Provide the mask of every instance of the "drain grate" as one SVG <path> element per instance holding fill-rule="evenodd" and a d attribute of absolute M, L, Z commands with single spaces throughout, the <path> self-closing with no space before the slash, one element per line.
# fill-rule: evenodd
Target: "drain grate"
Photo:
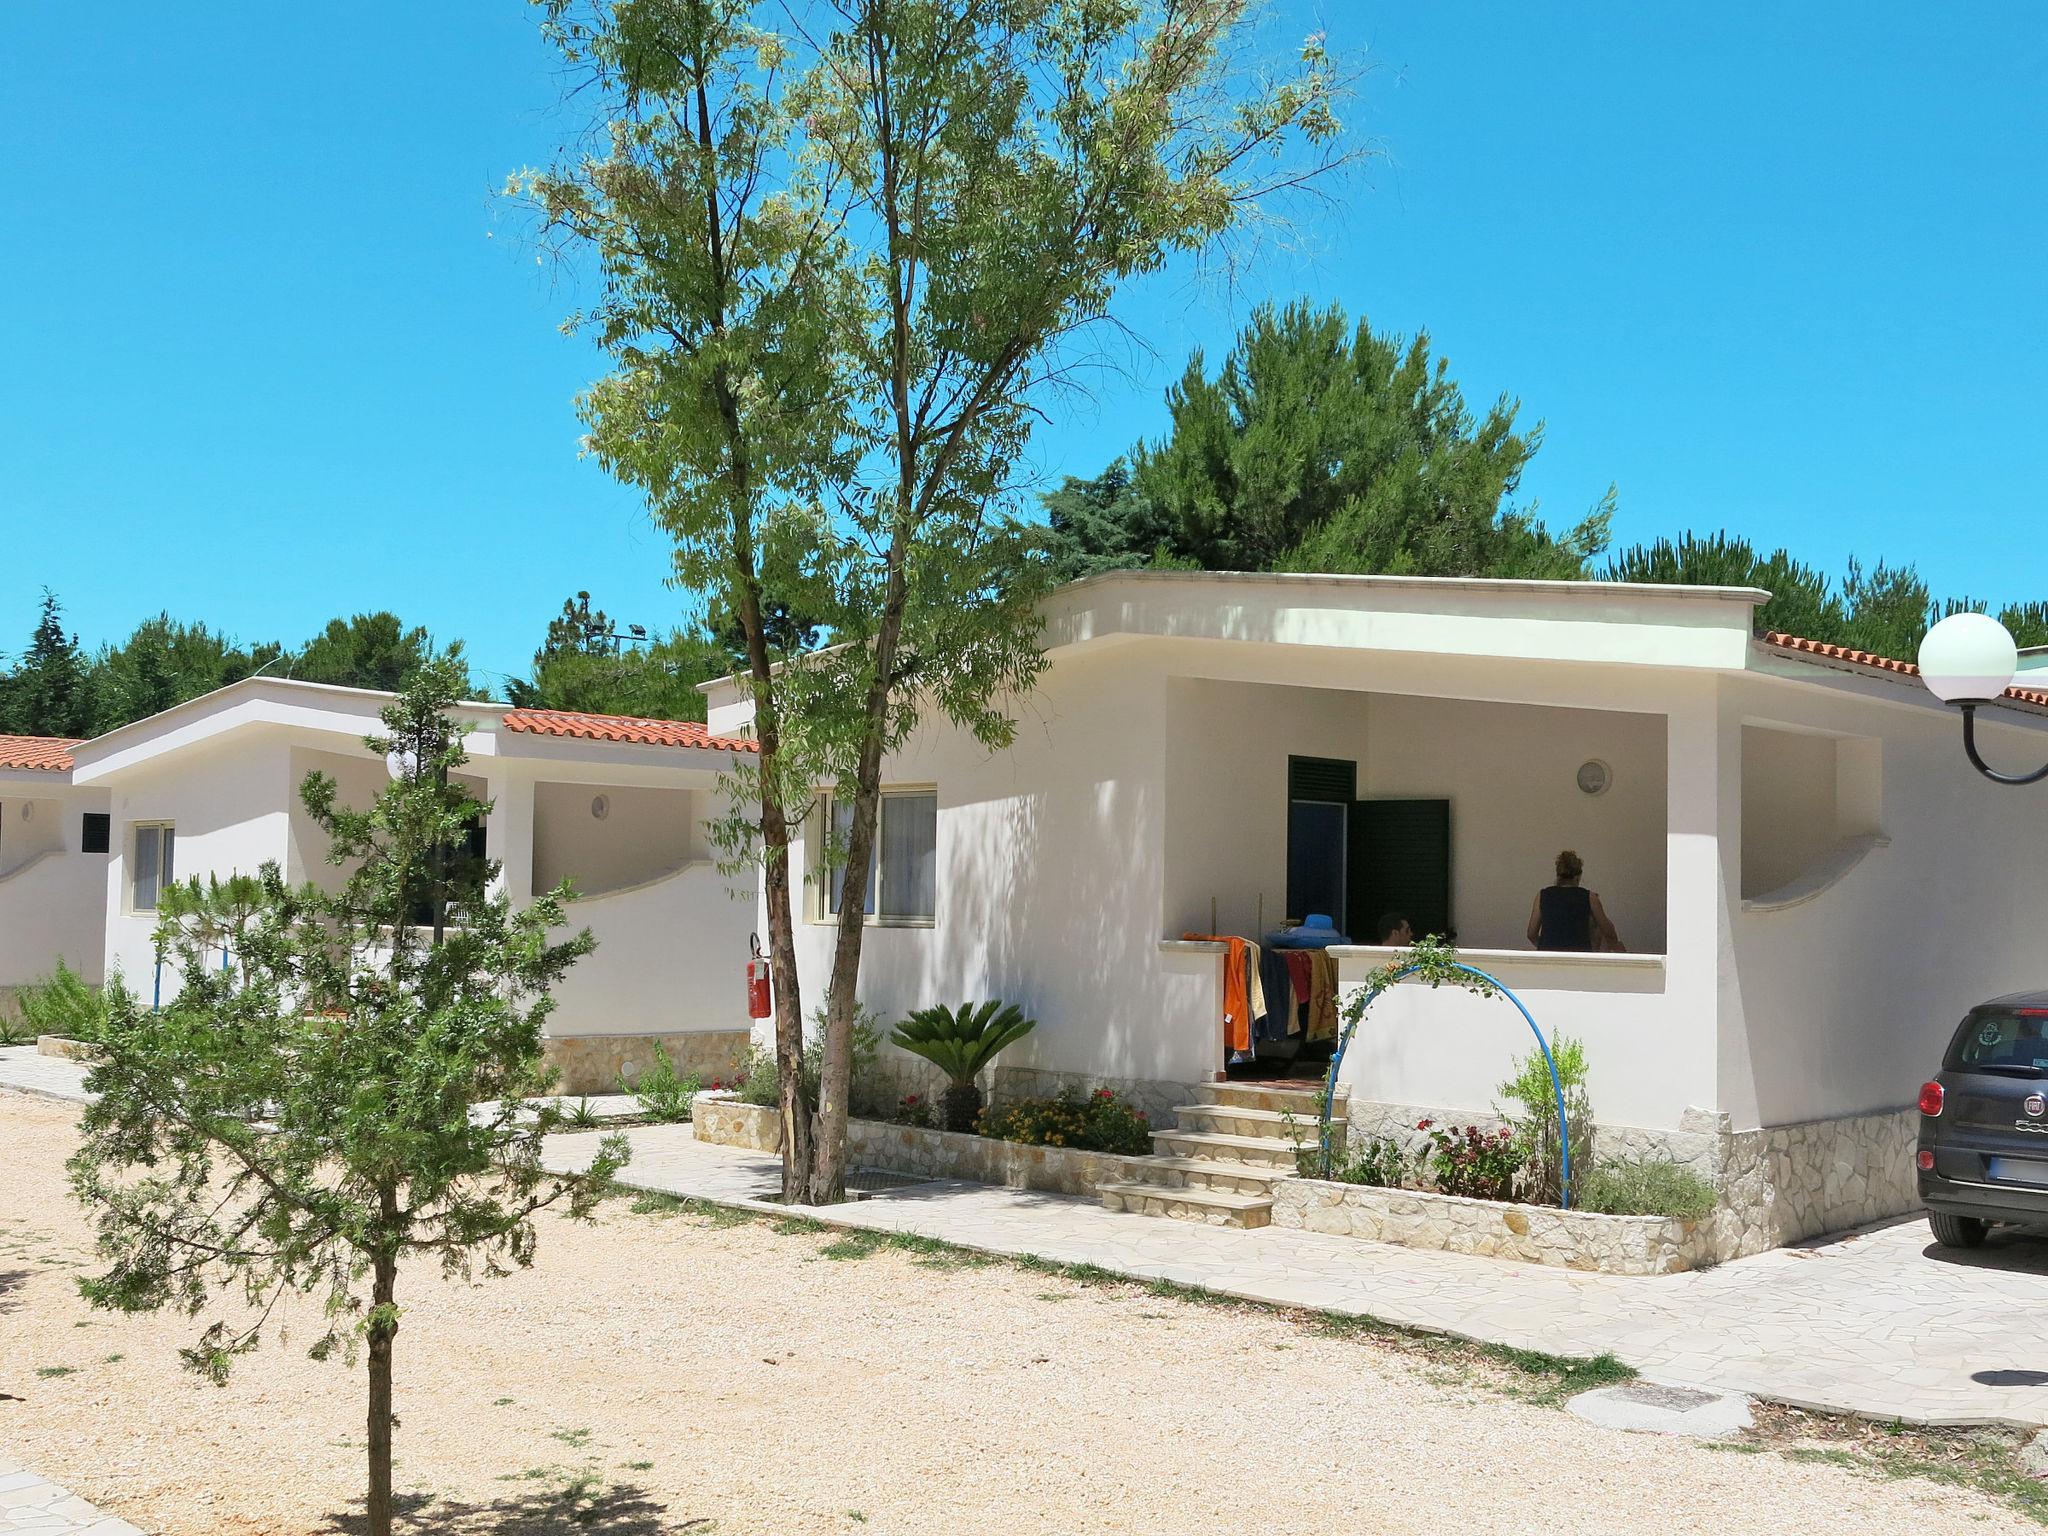
<path fill-rule="evenodd" d="M 864 1200 L 881 1193 L 928 1184 L 935 1181 L 928 1176 L 912 1175 L 886 1170 L 866 1168 L 855 1168 L 848 1171 L 844 1185 L 848 1201 Z M 773 1203 L 782 1203 L 782 1193 L 779 1181 L 765 1184 L 751 1194 L 750 1198 Z"/>

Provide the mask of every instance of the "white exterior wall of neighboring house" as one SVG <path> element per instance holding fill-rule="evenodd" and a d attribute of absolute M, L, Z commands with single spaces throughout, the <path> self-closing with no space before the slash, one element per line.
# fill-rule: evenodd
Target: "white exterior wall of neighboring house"
<path fill-rule="evenodd" d="M 11 1006 L 12 993 L 47 977 L 60 959 L 91 985 L 102 980 L 105 856 L 82 852 L 84 816 L 107 810 L 106 792 L 72 785 L 68 770 L 0 768 L 0 1007 Z"/>
<path fill-rule="evenodd" d="M 743 970 L 754 915 L 752 883 L 737 897 L 710 861 L 705 821 L 717 812 L 716 783 L 730 756 L 719 749 L 549 736 L 505 728 L 503 706 L 464 705 L 469 760 L 456 779 L 492 808 L 486 824 L 486 849 L 502 866 L 500 884 L 517 906 L 567 878 L 579 892 L 568 922 L 591 928 L 599 944 L 560 984 L 546 1029 L 568 1092 L 608 1091 L 643 1069 L 660 1043 L 684 1070 L 727 1071 L 746 1039 Z M 176 995 L 176 975 L 156 976 L 153 911 L 135 908 L 133 862 L 139 825 L 173 826 L 175 879 L 253 872 L 274 861 L 289 880 L 336 889 L 347 872 L 326 861 L 327 839 L 304 809 L 300 786 L 314 770 L 334 778 L 342 804 L 366 806 L 388 783 L 387 766 L 363 746 L 386 695 L 258 678 L 87 743 L 77 773 L 113 812 L 112 855 L 95 874 L 93 911 L 104 916 L 104 955 L 144 1000 Z"/>

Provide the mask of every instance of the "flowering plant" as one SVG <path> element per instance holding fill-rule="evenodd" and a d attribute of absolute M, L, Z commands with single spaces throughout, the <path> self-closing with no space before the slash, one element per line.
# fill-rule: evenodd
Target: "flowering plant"
<path fill-rule="evenodd" d="M 1070 1089 L 1056 1097 L 1024 1099 L 992 1107 L 982 1115 L 978 1129 L 985 1136 L 1027 1144 L 1140 1155 L 1151 1151 L 1150 1127 L 1144 1112 L 1134 1109 L 1112 1089 L 1100 1088 L 1084 1099 Z"/>
<path fill-rule="evenodd" d="M 931 1128 L 934 1124 L 933 1112 L 929 1101 L 920 1094 L 910 1093 L 902 1096 L 891 1118 L 892 1123 L 916 1127 Z"/>
<path fill-rule="evenodd" d="M 1415 1127 L 1426 1135 L 1433 1148 L 1428 1157 L 1433 1184 L 1440 1193 L 1490 1200 L 1512 1199 L 1515 1179 L 1529 1155 L 1507 1126 L 1490 1132 L 1476 1125 L 1440 1126 L 1432 1118 L 1423 1118 Z"/>

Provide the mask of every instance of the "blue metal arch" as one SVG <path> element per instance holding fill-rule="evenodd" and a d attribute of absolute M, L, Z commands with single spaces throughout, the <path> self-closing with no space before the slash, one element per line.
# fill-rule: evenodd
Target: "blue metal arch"
<path fill-rule="evenodd" d="M 1514 1005 L 1534 1035 L 1551 1078 L 1560 1128 L 1560 1207 L 1569 1210 L 1571 1203 L 1571 1172 L 1568 1124 L 1561 1082 L 1549 1044 L 1528 1010 L 1514 992 L 1490 974 L 1460 962 L 1453 962 L 1448 968 L 1480 980 Z M 1329 1064 L 1320 1123 L 1320 1172 L 1326 1178 L 1331 1168 L 1330 1133 L 1335 1091 L 1343 1056 L 1367 1010 L 1386 990 L 1408 976 L 1424 970 L 1420 964 L 1411 964 L 1384 979 L 1369 992 L 1355 1014 L 1347 1020 Z"/>

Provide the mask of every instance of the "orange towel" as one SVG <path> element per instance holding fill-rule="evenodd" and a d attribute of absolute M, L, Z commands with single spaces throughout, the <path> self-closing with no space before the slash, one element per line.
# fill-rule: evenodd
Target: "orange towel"
<path fill-rule="evenodd" d="M 1232 1051 L 1249 1051 L 1251 1039 L 1249 972 L 1249 943 L 1244 938 L 1225 935 L 1204 935 L 1190 932 L 1183 935 L 1184 941 L 1221 942 L 1226 946 L 1222 1020 L 1227 1048 Z"/>

